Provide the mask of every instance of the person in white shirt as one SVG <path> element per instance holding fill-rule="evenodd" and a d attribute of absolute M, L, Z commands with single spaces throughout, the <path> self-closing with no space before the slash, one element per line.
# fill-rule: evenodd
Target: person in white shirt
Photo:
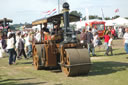
<path fill-rule="evenodd" d="M 124 48 L 127 54 L 128 54 L 128 27 L 125 28 L 125 33 L 123 37 Z M 127 58 L 128 58 L 128 57 L 127 56 Z"/>
<path fill-rule="evenodd" d="M 13 34 L 10 34 L 7 40 L 7 47 L 9 54 L 9 65 L 15 64 L 16 60 L 16 58 L 14 46 L 14 41 Z"/>
<path fill-rule="evenodd" d="M 35 37 L 37 42 L 41 42 L 41 33 L 38 29 L 38 32 L 37 32 Z"/>
<path fill-rule="evenodd" d="M 26 45 L 28 49 L 27 55 L 29 58 L 32 57 L 32 35 L 33 34 L 29 33 L 26 39 Z"/>
<path fill-rule="evenodd" d="M 98 32 L 96 28 L 97 27 L 92 28 L 93 37 L 95 34 L 96 33 Z"/>
<path fill-rule="evenodd" d="M 28 46 L 27 45 L 28 41 L 27 43 L 28 33 L 25 33 L 24 38 L 25 44 L 25 48 L 24 46 L 25 50 L 25 53 L 29 52 L 28 51 Z"/>
<path fill-rule="evenodd" d="M 123 34 L 122 29 L 123 28 L 119 27 L 118 32 L 118 37 L 121 38 L 123 37 Z"/>
<path fill-rule="evenodd" d="M 19 54 L 19 50 L 18 46 L 20 38 L 21 32 L 18 32 L 16 36 L 16 41 L 15 48 L 17 55 Z"/>
<path fill-rule="evenodd" d="M 98 38 L 99 38 L 97 33 L 95 33 L 94 36 L 94 41 L 93 39 L 94 46 L 95 48 L 98 44 Z"/>
<path fill-rule="evenodd" d="M 7 37 L 10 37 L 8 36 L 12 33 L 11 29 L 8 29 L 8 32 Z"/>
<path fill-rule="evenodd" d="M 94 47 L 97 47 L 98 45 L 99 49 L 100 50 L 102 43 L 99 36 L 98 37 L 98 33 L 97 31 L 94 35 L 94 41 L 93 39 Z"/>
<path fill-rule="evenodd" d="M 111 52 L 111 57 L 113 55 L 112 48 L 113 43 L 112 45 L 113 37 L 111 34 L 109 41 L 108 42 L 108 47 L 106 51 L 106 55 L 110 54 L 108 53 Z"/>

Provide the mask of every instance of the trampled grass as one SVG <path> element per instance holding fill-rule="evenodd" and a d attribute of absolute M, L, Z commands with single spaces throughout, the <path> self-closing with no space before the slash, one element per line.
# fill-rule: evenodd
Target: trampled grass
<path fill-rule="evenodd" d="M 35 70 L 33 66 L 32 65 L 32 59 L 26 60 L 23 59 L 19 61 L 18 59 L 16 65 L 9 66 L 8 63 L 8 57 L 0 59 L 0 85 L 127 85 L 128 83 L 128 78 L 127 80 L 128 74 L 128 59 L 125 58 L 128 57 L 128 56 L 125 52 L 122 44 L 122 40 L 114 40 L 113 53 L 115 55 L 111 56 L 104 56 L 104 52 L 105 52 L 102 47 L 100 50 L 97 47 L 96 50 L 96 57 L 91 57 L 92 65 L 91 70 L 88 75 L 79 76 L 73 77 L 66 77 L 63 72 L 59 71 L 43 70 L 38 70 L 40 71 Z"/>

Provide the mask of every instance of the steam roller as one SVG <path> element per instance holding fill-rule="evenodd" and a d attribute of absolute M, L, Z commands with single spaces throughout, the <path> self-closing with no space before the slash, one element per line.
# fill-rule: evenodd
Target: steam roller
<path fill-rule="evenodd" d="M 81 44 L 79 40 L 76 36 L 77 36 L 77 33 L 69 26 L 69 22 L 74 22 L 80 20 L 80 17 L 73 15 L 69 14 L 69 4 L 65 2 L 63 5 L 63 12 L 59 14 L 51 16 L 47 18 L 43 19 L 38 19 L 38 20 L 33 22 L 32 25 L 40 25 L 42 31 L 42 25 L 42 24 L 47 22 L 48 23 L 52 24 L 55 20 L 59 22 L 63 25 L 61 31 L 55 32 L 55 34 L 54 39 L 51 39 L 52 34 L 51 36 L 49 33 L 50 38 L 47 39 L 49 40 L 41 40 L 41 42 L 34 42 L 32 48 L 33 46 L 33 62 L 35 69 L 39 70 L 42 69 L 54 67 L 57 67 L 61 68 L 62 72 L 66 74 L 66 76 L 75 76 L 79 75 L 88 74 L 90 70 L 91 66 L 91 62 L 90 57 L 88 53 L 87 46 L 86 44 Z M 43 34 L 41 33 L 41 38 L 42 36 L 42 35 L 47 36 Z M 54 28 L 54 23 L 53 26 Z M 60 30 L 59 28 L 58 30 Z"/>

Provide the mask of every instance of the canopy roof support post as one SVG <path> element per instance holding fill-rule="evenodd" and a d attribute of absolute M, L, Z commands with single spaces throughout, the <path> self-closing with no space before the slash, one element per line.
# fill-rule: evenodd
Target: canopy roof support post
<path fill-rule="evenodd" d="M 41 41 L 42 43 L 43 32 L 42 28 L 42 24 L 40 24 L 40 28 L 41 34 Z"/>

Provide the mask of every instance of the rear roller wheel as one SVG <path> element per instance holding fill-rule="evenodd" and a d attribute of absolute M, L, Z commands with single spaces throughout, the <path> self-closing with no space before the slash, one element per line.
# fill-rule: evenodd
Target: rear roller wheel
<path fill-rule="evenodd" d="M 39 45 L 35 45 L 33 49 L 33 62 L 35 69 L 39 70 L 43 68 L 42 62 L 41 58 L 42 60 L 41 54 L 42 56 L 41 52 L 42 54 L 41 50 L 42 52 L 41 47 L 43 46 Z"/>

